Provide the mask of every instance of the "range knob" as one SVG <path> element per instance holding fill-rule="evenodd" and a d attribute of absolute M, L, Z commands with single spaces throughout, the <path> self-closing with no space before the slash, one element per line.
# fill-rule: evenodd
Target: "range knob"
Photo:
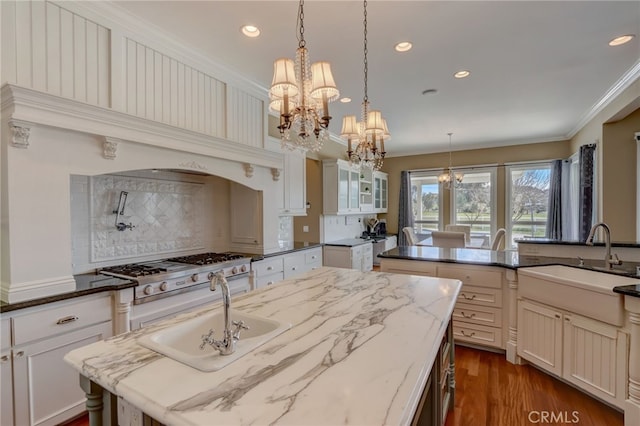
<path fill-rule="evenodd" d="M 194 274 L 191 276 L 191 280 L 194 282 L 197 282 L 199 277 L 198 274 Z"/>
<path fill-rule="evenodd" d="M 150 285 L 146 285 L 148 286 L 145 286 L 143 291 L 145 295 L 150 295 L 152 294 L 154 290 L 152 286 Z"/>
<path fill-rule="evenodd" d="M 238 272 L 238 268 L 234 266 L 231 270 L 232 275 L 233 274 L 237 274 Z"/>
<path fill-rule="evenodd" d="M 209 272 L 207 276 L 208 281 L 209 280 L 213 279 L 213 278 L 215 274 L 213 272 Z"/>
<path fill-rule="evenodd" d="M 165 281 L 161 283 L 160 287 L 159 287 L 161 291 L 166 291 L 168 289 L 168 285 L 166 281 Z"/>
<path fill-rule="evenodd" d="M 245 271 L 246 273 L 247 269 L 246 265 L 242 265 L 240 269 L 240 271 L 244 273 Z"/>

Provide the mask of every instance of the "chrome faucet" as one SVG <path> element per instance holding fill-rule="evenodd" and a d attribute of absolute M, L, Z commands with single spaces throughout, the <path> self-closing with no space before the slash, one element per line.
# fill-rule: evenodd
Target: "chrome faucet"
<path fill-rule="evenodd" d="M 215 292 L 217 283 L 220 283 L 223 298 L 224 320 L 224 324 L 223 340 L 218 340 L 213 337 L 214 330 L 210 329 L 207 335 L 202 335 L 202 342 L 199 349 L 203 350 L 207 344 L 211 345 L 214 349 L 218 350 L 221 355 L 229 355 L 235 352 L 236 343 L 240 338 L 240 333 L 242 329 L 250 329 L 244 323 L 244 321 L 231 321 L 230 316 L 230 302 L 231 300 L 229 286 L 222 270 L 212 276 L 210 283 L 210 290 Z M 232 323 L 235 329 L 231 329 Z"/>
<path fill-rule="evenodd" d="M 598 227 L 602 227 L 604 229 L 606 250 L 604 262 L 605 262 L 605 268 L 610 270 L 613 269 L 613 265 L 619 265 L 623 262 L 618 258 L 617 254 L 611 255 L 611 244 L 610 229 L 607 224 L 603 222 L 600 222 L 593 225 L 587 238 L 586 243 L 588 245 L 593 246 L 595 233 Z"/>

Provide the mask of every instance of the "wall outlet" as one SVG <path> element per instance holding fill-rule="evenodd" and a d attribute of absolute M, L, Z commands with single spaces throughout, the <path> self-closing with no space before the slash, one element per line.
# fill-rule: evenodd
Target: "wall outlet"
<path fill-rule="evenodd" d="M 303 227 L 303 232 L 309 232 L 309 226 L 305 225 Z"/>

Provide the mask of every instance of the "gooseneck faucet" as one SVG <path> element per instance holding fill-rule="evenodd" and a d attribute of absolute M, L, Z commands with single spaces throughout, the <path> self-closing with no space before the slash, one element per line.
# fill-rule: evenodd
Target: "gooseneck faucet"
<path fill-rule="evenodd" d="M 210 329 L 208 334 L 202 336 L 202 342 L 200 346 L 201 351 L 208 343 L 222 355 L 229 355 L 235 352 L 236 343 L 240 338 L 240 333 L 242 329 L 250 329 L 244 323 L 244 321 L 231 321 L 230 314 L 230 305 L 231 299 L 229 286 L 222 270 L 212 276 L 210 283 L 210 290 L 215 292 L 217 283 L 219 283 L 222 291 L 223 306 L 224 314 L 224 325 L 223 340 L 218 340 L 213 337 L 214 330 Z M 236 327 L 233 331 L 231 328 L 232 324 Z"/>
<path fill-rule="evenodd" d="M 606 251 L 604 260 L 605 264 L 605 268 L 610 270 L 613 269 L 613 265 L 619 265 L 623 263 L 616 254 L 611 255 L 611 242 L 610 229 L 607 224 L 603 222 L 600 222 L 593 225 L 587 238 L 586 243 L 588 245 L 593 246 L 595 233 L 598 227 L 602 227 L 604 229 L 605 239 L 605 243 Z"/>

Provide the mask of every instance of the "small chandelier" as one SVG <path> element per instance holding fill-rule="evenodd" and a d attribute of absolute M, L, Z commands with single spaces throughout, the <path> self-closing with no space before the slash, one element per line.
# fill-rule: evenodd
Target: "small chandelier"
<path fill-rule="evenodd" d="M 355 115 L 351 115 L 343 117 L 343 122 L 341 136 L 347 140 L 348 144 L 347 156 L 351 164 L 357 165 L 361 168 L 370 168 L 374 170 L 381 170 L 386 153 L 384 145 L 385 140 L 390 140 L 390 134 L 387 127 L 386 121 L 379 110 L 369 110 L 368 91 L 367 28 L 367 1 L 364 1 L 364 96 L 362 106 L 362 121 L 358 122 Z M 356 144 L 354 149 L 353 147 L 354 142 Z"/>
<path fill-rule="evenodd" d="M 280 113 L 280 123 L 278 127 L 281 135 L 282 146 L 292 150 L 296 148 L 302 148 L 306 150 L 319 151 L 324 143 L 330 136 L 327 128 L 332 117 L 329 115 L 328 104 L 339 98 L 339 91 L 336 86 L 328 62 L 319 62 L 309 65 L 310 61 L 304 38 L 304 0 L 300 0 L 297 20 L 299 32 L 295 64 L 293 60 L 288 58 L 277 59 L 274 63 L 274 70 L 272 84 L 270 90 L 270 109 Z"/>
<path fill-rule="evenodd" d="M 438 181 L 444 184 L 445 189 L 450 189 L 454 186 L 458 186 L 462 182 L 464 174 L 460 172 L 455 172 L 452 168 L 452 158 L 451 141 L 452 133 L 447 133 L 449 137 L 449 169 L 438 176 Z"/>

